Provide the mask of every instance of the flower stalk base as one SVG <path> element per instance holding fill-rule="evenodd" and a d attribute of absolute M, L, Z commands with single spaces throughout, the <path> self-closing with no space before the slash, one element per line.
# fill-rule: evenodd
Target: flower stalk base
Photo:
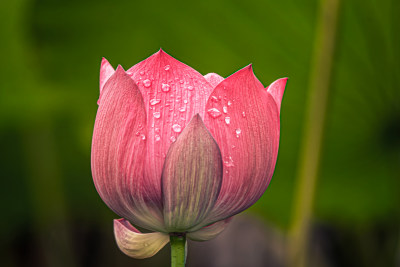
<path fill-rule="evenodd" d="M 186 237 L 183 233 L 183 235 L 173 235 L 173 233 L 170 237 L 171 253 L 171 267 L 183 267 L 185 266 L 186 258 Z"/>

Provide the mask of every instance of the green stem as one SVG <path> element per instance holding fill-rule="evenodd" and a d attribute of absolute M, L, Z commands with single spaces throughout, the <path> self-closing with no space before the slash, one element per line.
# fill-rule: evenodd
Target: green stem
<path fill-rule="evenodd" d="M 341 0 L 321 0 L 320 5 L 319 16 L 317 24 L 315 44 L 308 96 L 308 109 L 306 112 L 306 120 L 301 148 L 301 154 L 299 158 L 299 170 L 297 176 L 298 183 L 295 194 L 294 202 L 293 217 L 290 232 L 291 239 L 289 243 L 290 261 L 289 267 L 302 267 L 307 266 L 307 259 L 306 259 L 308 243 L 309 227 L 312 216 L 312 212 L 320 162 L 328 100 L 330 81 L 334 60 L 334 50 L 336 41 L 337 23 L 339 15 L 339 5 Z"/>
<path fill-rule="evenodd" d="M 172 235 L 170 236 L 171 254 L 171 267 L 183 267 L 185 266 L 186 258 L 186 237 L 183 233 L 182 235 Z"/>

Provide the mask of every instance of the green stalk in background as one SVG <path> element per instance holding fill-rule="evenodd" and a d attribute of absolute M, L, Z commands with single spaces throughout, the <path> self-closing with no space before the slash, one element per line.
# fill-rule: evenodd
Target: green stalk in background
<path fill-rule="evenodd" d="M 332 70 L 334 50 L 336 41 L 337 21 L 340 0 L 326 0 L 320 2 L 316 33 L 315 37 L 314 50 L 307 104 L 307 108 L 305 120 L 305 124 L 299 160 L 297 180 L 298 182 L 294 198 L 292 224 L 290 230 L 289 248 L 290 258 L 290 266 L 295 267 L 301 267 L 306 266 L 306 259 L 308 243 L 309 229 L 312 213 L 313 203 L 321 154 L 321 148 L 327 108 L 328 95 Z"/>

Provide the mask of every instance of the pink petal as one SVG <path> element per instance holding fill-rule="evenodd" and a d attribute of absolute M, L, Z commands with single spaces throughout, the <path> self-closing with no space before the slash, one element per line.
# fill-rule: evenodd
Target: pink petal
<path fill-rule="evenodd" d="M 221 76 L 215 73 L 209 73 L 204 76 L 204 77 L 212 86 L 214 88 L 221 82 L 225 79 Z"/>
<path fill-rule="evenodd" d="M 123 219 L 114 220 L 114 232 L 117 244 L 121 251 L 127 255 L 134 258 L 138 259 L 142 259 L 151 257 L 164 247 L 169 241 L 169 235 L 164 233 L 157 232 L 151 233 L 142 233 L 130 224 L 127 220 Z"/>
<path fill-rule="evenodd" d="M 114 69 L 108 61 L 103 57 L 101 62 L 100 73 L 100 83 L 99 81 L 100 89 L 100 94 L 104 86 L 107 81 L 112 75 L 115 71 Z"/>
<path fill-rule="evenodd" d="M 270 93 L 274 99 L 274 100 L 277 105 L 279 111 L 280 111 L 282 98 L 288 78 L 282 78 L 275 81 L 268 87 L 267 88 L 268 93 Z"/>
<path fill-rule="evenodd" d="M 207 226 L 200 229 L 194 232 L 191 232 L 187 233 L 187 237 L 192 240 L 197 241 L 206 241 L 214 238 L 225 230 L 232 218 L 233 217 L 226 219 Z"/>
<path fill-rule="evenodd" d="M 144 104 L 141 94 L 133 80 L 125 73 L 120 65 L 116 71 L 108 80 L 104 86 L 100 101 L 95 123 L 92 144 L 92 172 L 96 188 L 104 202 L 116 213 L 145 228 L 155 230 L 162 230 L 163 226 L 161 210 L 161 188 L 154 184 L 143 175 L 144 161 L 146 150 L 146 117 Z"/>
<path fill-rule="evenodd" d="M 211 95 L 206 107 L 207 114 L 204 120 L 207 127 L 219 145 L 223 157 L 224 167 L 224 174 L 222 188 L 212 215 L 207 219 L 209 223 L 230 217 L 246 209 L 258 200 L 267 188 L 273 173 L 277 157 L 279 141 L 279 116 L 277 107 L 272 96 L 266 92 L 263 86 L 253 74 L 251 65 L 240 70 L 227 78 L 217 86 Z"/>
<path fill-rule="evenodd" d="M 166 228 L 168 232 L 184 232 L 197 227 L 198 229 L 205 225 L 198 225 L 206 217 L 213 207 L 217 199 L 220 190 L 222 179 L 222 163 L 221 154 L 217 144 L 203 123 L 199 115 L 196 114 L 174 144 L 171 145 L 166 158 L 162 175 L 162 182 L 164 210 L 164 219 Z"/>
<path fill-rule="evenodd" d="M 159 187 L 161 187 L 160 180 L 165 157 L 171 144 L 176 141 L 179 134 L 186 126 L 193 116 L 197 113 L 204 117 L 204 108 L 207 100 L 213 88 L 204 78 L 202 75 L 190 67 L 182 63 L 160 50 L 160 51 L 129 69 L 127 72 L 137 83 L 139 88 L 142 93 L 147 114 L 147 151 L 145 167 L 145 176 Z"/>

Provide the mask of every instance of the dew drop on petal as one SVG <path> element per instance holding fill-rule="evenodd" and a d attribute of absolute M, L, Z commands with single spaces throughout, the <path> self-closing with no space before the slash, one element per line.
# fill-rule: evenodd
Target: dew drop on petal
<path fill-rule="evenodd" d="M 231 156 L 229 156 L 229 158 L 228 156 L 224 162 L 224 165 L 227 167 L 233 167 L 235 166 L 233 160 Z"/>
<path fill-rule="evenodd" d="M 162 86 L 162 91 L 165 92 L 169 92 L 170 90 L 170 85 L 169 85 L 165 83 L 163 83 Z"/>
<path fill-rule="evenodd" d="M 180 112 L 185 112 L 186 111 L 186 107 L 182 107 L 180 108 L 179 109 Z"/>
<path fill-rule="evenodd" d="M 161 137 L 159 135 L 155 135 L 155 140 L 156 142 L 160 141 Z"/>
<path fill-rule="evenodd" d="M 246 116 L 246 114 L 243 110 L 242 115 L 242 117 L 245 118 Z"/>
<path fill-rule="evenodd" d="M 188 86 L 187 89 L 191 91 L 193 90 L 193 86 Z"/>
<path fill-rule="evenodd" d="M 241 133 L 241 129 L 239 128 L 235 130 L 236 134 L 236 137 L 239 137 Z"/>
<path fill-rule="evenodd" d="M 229 117 L 225 117 L 225 123 L 229 125 L 230 124 L 231 118 Z"/>
<path fill-rule="evenodd" d="M 227 106 L 223 106 L 223 112 L 226 114 L 228 111 Z"/>
<path fill-rule="evenodd" d="M 172 127 L 173 131 L 177 133 L 180 133 L 182 131 L 182 127 L 178 124 L 174 124 Z"/>
<path fill-rule="evenodd" d="M 159 99 L 151 99 L 150 101 L 150 105 L 152 105 L 152 106 L 157 104 L 161 102 L 161 100 Z"/>
<path fill-rule="evenodd" d="M 175 142 L 176 141 L 176 137 L 175 136 L 171 136 L 170 139 L 171 142 Z"/>
<path fill-rule="evenodd" d="M 170 69 L 170 65 L 166 65 L 164 68 L 165 71 L 168 71 Z"/>
<path fill-rule="evenodd" d="M 182 101 L 186 104 L 187 102 L 188 104 L 188 100 L 184 99 L 186 100 Z"/>
<path fill-rule="evenodd" d="M 160 118 L 161 117 L 161 113 L 159 112 L 154 112 L 153 114 L 154 118 Z"/>
<path fill-rule="evenodd" d="M 148 79 L 144 80 L 143 83 L 144 87 L 149 88 L 151 85 L 151 81 Z"/>
<path fill-rule="evenodd" d="M 146 136 L 143 134 L 140 135 L 140 136 L 142 140 L 146 140 Z"/>
<path fill-rule="evenodd" d="M 222 115 L 222 114 L 219 110 L 215 108 L 212 108 L 207 111 L 210 116 L 214 118 L 216 118 Z"/>
<path fill-rule="evenodd" d="M 233 102 L 229 101 L 227 102 L 228 106 L 231 106 L 233 104 L 231 103 Z"/>
<path fill-rule="evenodd" d="M 138 131 L 134 134 L 137 136 L 141 135 L 140 134 L 140 132 Z"/>
<path fill-rule="evenodd" d="M 141 74 L 139 75 L 144 75 L 146 73 L 143 71 L 138 72 Z"/>
<path fill-rule="evenodd" d="M 219 99 L 215 96 L 211 96 L 211 100 L 215 102 L 219 101 L 217 100 Z"/>

